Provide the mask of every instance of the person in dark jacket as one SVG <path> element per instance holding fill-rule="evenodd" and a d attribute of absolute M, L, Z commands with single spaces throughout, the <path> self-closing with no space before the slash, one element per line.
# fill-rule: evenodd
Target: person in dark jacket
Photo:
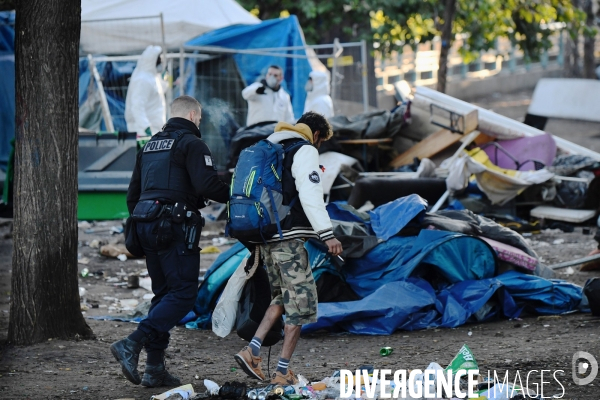
<path fill-rule="evenodd" d="M 111 352 L 119 363 L 126 378 L 133 383 L 151 387 L 180 385 L 179 379 L 169 374 L 165 367 L 164 352 L 169 342 L 169 332 L 192 308 L 197 295 L 200 259 L 198 244 L 202 224 L 199 211 L 205 204 L 205 198 L 226 204 L 229 198 L 229 186 L 219 179 L 210 150 L 200 138 L 201 105 L 197 100 L 189 96 L 182 96 L 172 101 L 171 116 L 162 131 L 153 136 L 138 153 L 127 196 L 127 203 L 130 214 L 135 218 L 138 237 L 145 254 L 148 272 L 151 279 L 154 296 L 147 318 L 143 320 L 132 334 L 110 346 Z M 147 351 L 146 369 L 141 380 L 137 369 L 139 356 L 142 346 Z M 192 232 L 197 227 L 195 238 L 185 232 Z M 145 221 L 140 215 L 148 216 Z"/>

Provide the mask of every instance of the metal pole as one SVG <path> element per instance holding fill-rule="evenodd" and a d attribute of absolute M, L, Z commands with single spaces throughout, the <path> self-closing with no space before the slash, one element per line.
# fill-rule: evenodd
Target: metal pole
<path fill-rule="evenodd" d="M 564 65 L 564 30 L 561 30 L 559 36 L 559 52 L 557 60 L 559 65 L 562 66 Z"/>
<path fill-rule="evenodd" d="M 335 103 L 338 97 L 337 95 L 338 81 L 337 83 L 338 77 L 337 69 L 338 61 L 338 57 L 343 53 L 343 47 L 340 46 L 338 38 L 334 39 L 333 57 L 332 80 L 332 99 Z"/>
<path fill-rule="evenodd" d="M 106 130 L 109 132 L 113 132 L 115 131 L 109 107 L 103 85 L 99 73 L 97 69 L 93 58 L 90 53 L 88 56 L 88 66 L 96 82 L 99 92 L 102 111 L 103 117 L 105 121 Z"/>
<path fill-rule="evenodd" d="M 361 51 L 362 73 L 363 109 L 364 113 L 368 113 L 368 100 L 369 96 L 368 89 L 368 75 L 367 52 L 367 47 L 366 40 L 361 40 Z"/>
<path fill-rule="evenodd" d="M 166 68 L 167 62 L 167 52 L 165 36 L 164 22 L 163 13 L 160 13 L 161 36 L 162 46 L 162 55 L 163 59 L 162 66 L 162 72 L 164 73 Z M 165 93 L 167 105 L 166 110 L 166 119 L 168 120 L 170 116 L 170 107 L 168 106 L 170 103 L 170 99 L 172 99 L 172 80 L 168 78 L 167 83 L 168 84 L 166 93 Z M 169 75 L 173 71 L 168 71 Z M 162 73 L 161 76 L 162 79 Z"/>
<path fill-rule="evenodd" d="M 596 254 L 596 255 L 586 257 L 574 260 L 572 260 L 548 266 L 549 269 L 556 270 L 566 268 L 572 266 L 580 265 L 588 262 L 600 260 L 600 254 Z"/>
<path fill-rule="evenodd" d="M 185 64 L 184 51 L 183 47 L 180 47 L 179 68 L 179 91 L 180 96 L 185 95 Z"/>

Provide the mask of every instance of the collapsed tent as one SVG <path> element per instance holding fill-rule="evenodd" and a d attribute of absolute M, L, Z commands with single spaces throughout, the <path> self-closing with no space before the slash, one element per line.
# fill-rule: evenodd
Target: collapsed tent
<path fill-rule="evenodd" d="M 515 233 L 489 220 L 466 211 L 455 211 L 432 214 L 425 213 L 427 202 L 418 196 L 412 195 L 389 203 L 377 208 L 368 214 L 358 212 L 349 206 L 337 203 L 329 204 L 328 209 L 337 236 L 344 246 L 345 266 L 336 265 L 337 259 L 329 256 L 320 243 L 309 241 L 305 245 L 318 289 L 319 303 L 317 322 L 303 327 L 303 333 L 323 329 L 369 335 L 390 334 L 399 329 L 412 330 L 436 327 L 455 327 L 472 321 L 486 321 L 498 317 L 517 318 L 524 312 L 545 315 L 559 314 L 577 310 L 582 300 L 582 288 L 564 281 L 546 279 L 533 275 L 531 270 L 508 259 L 500 262 L 500 254 L 486 240 L 491 239 L 510 249 L 515 249 L 539 263 L 536 253 Z M 238 243 L 217 259 L 209 271 L 200 289 L 195 309 L 199 319 L 186 325 L 190 328 L 209 328 L 211 311 L 227 281 L 248 251 Z M 407 218 L 390 218 L 389 215 L 405 215 Z"/>

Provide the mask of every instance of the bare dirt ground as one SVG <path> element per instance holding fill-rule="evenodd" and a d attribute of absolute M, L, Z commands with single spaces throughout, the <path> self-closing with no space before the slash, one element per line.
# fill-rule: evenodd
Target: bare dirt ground
<path fill-rule="evenodd" d="M 529 389 L 535 390 L 541 381 L 539 370 L 550 370 L 544 377 L 544 398 L 562 394 L 563 388 L 549 375 L 561 369 L 556 376 L 564 388 L 564 399 L 600 399 L 600 376 L 587 386 L 576 386 L 571 377 L 573 353 L 586 350 L 600 360 L 600 318 L 579 313 L 552 318 L 524 317 L 519 320 L 502 320 L 481 324 L 471 324 L 455 329 L 440 329 L 410 332 L 402 331 L 389 336 L 358 336 L 323 333 L 302 336 L 291 363 L 292 370 L 312 380 L 319 380 L 340 368 L 353 369 L 364 364 L 391 369 L 424 369 L 431 361 L 446 366 L 465 342 L 471 348 L 484 375 L 489 369 L 503 375 L 509 369 L 511 382 L 518 370 L 523 380 L 529 371 L 536 370 L 530 377 Z M 134 386 L 121 376 L 120 368 L 108 351 L 109 344 L 127 335 L 135 328 L 134 324 L 121 322 L 86 320 L 96 335 L 96 340 L 80 341 L 53 340 L 27 347 L 13 346 L 6 343 L 9 307 L 12 242 L 10 220 L 0 220 L 0 399 L 147 399 L 163 390 Z M 203 391 L 202 379 L 210 379 L 220 384 L 237 379 L 256 386 L 256 381 L 249 380 L 238 368 L 232 357 L 246 343 L 233 334 L 222 340 L 210 331 L 195 331 L 176 326 L 172 331 L 171 344 L 167 354 L 168 369 L 186 383 L 192 383 L 197 391 Z M 131 273 L 143 271 L 146 265 L 137 260 L 122 261 L 102 256 L 88 245 L 95 239 L 105 243 L 122 239 L 122 235 L 111 235 L 109 229 L 121 221 L 110 221 L 91 229 L 104 230 L 88 235 L 80 228 L 80 256 L 90 259 L 87 265 L 79 265 L 79 269 L 88 268 L 92 275 L 85 278 L 80 276 L 80 286 L 86 289 L 86 302 L 100 306 L 84 311 L 86 316 L 113 314 L 117 316 L 118 309 L 108 308 L 118 303 L 113 299 L 135 299 L 142 302 L 142 296 L 148 292 L 143 289 L 129 289 L 114 284 L 124 282 L 120 272 Z M 597 245 L 590 235 L 584 235 L 579 227 L 574 233 L 547 231 L 529 238 L 546 265 L 584 256 Z M 492 95 L 478 104 L 517 119 L 524 117 L 531 91 L 500 97 Z M 600 142 L 592 136 L 600 133 L 597 125 L 591 126 L 585 123 L 570 125 L 562 123 L 564 130 L 552 132 L 599 151 Z M 600 271 L 580 272 L 575 267 L 574 274 L 557 276 L 583 286 L 588 278 L 600 275 Z M 271 353 L 271 371 L 275 368 L 281 344 L 273 347 Z M 202 255 L 202 269 L 208 268 L 217 255 Z M 381 346 L 389 346 L 395 349 L 390 357 L 378 356 Z M 145 359 L 143 352 L 139 363 L 142 371 Z M 205 228 L 217 232 L 218 226 Z M 211 244 L 209 236 L 203 246 Z M 266 362 L 267 352 L 264 348 L 263 357 Z M 104 275 L 93 275 L 97 271 L 102 271 Z"/>

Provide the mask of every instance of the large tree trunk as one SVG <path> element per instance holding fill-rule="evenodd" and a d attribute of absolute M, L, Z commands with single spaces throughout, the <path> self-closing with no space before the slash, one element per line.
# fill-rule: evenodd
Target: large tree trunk
<path fill-rule="evenodd" d="M 92 337 L 92 333 L 80 311 L 77 271 L 77 183 L 78 161 L 78 54 L 81 9 L 80 0 L 29 0 L 18 2 L 16 12 L 16 119 L 14 210 L 14 240 L 11 301 L 8 341 L 15 344 L 30 344 L 52 338 Z"/>
<path fill-rule="evenodd" d="M 596 79 L 595 68 L 595 59 L 594 55 L 595 37 L 593 36 L 589 37 L 585 36 L 584 41 L 583 69 L 583 78 L 592 79 Z M 595 27 L 595 17 L 593 11 L 593 0 L 585 0 L 583 4 L 583 9 L 586 13 L 587 17 L 586 20 L 586 25 L 590 27 Z"/>
<path fill-rule="evenodd" d="M 439 59 L 439 65 L 437 77 L 437 91 L 444 93 L 446 91 L 448 55 L 453 41 L 452 31 L 454 18 L 456 11 L 456 0 L 444 0 L 444 14 L 443 18 L 444 22 L 441 31 L 441 40 L 442 44 Z"/>

